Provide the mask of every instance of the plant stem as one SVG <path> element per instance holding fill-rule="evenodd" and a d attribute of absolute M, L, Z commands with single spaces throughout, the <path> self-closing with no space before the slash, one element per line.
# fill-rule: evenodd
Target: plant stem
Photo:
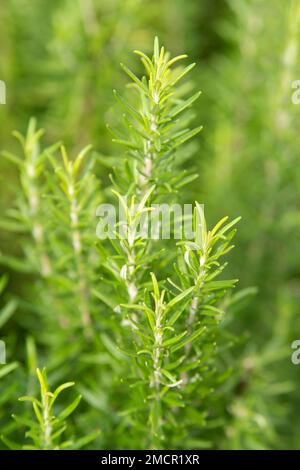
<path fill-rule="evenodd" d="M 198 308 L 199 302 L 199 296 L 197 295 L 192 298 L 187 321 L 187 331 L 189 335 L 192 331 L 192 330 Z M 198 276 L 195 282 L 195 287 L 197 294 L 198 294 L 202 286 L 203 282 L 203 277 L 206 271 L 204 267 L 205 263 L 205 257 L 203 256 L 200 260 L 200 264 L 201 268 Z M 192 347 L 191 343 L 187 343 L 184 348 L 186 356 L 188 357 Z M 182 384 L 186 384 L 188 380 L 188 373 L 184 372 L 182 375 Z"/>
<path fill-rule="evenodd" d="M 44 437 L 43 435 L 44 443 L 44 448 L 48 449 L 52 447 L 52 442 L 51 438 L 52 430 L 51 422 L 49 410 L 49 399 L 47 393 L 43 393 L 42 395 L 43 413 L 43 427 Z"/>
<path fill-rule="evenodd" d="M 144 192 L 147 190 L 149 181 L 150 180 L 153 168 L 153 164 L 155 160 L 156 156 L 156 151 L 154 150 L 154 146 L 153 139 L 149 138 L 144 143 L 144 165 L 141 172 L 139 176 L 139 181 L 142 191 Z M 157 121 L 158 112 L 153 110 L 150 115 L 150 130 L 154 137 L 156 133 L 158 128 Z"/>
<path fill-rule="evenodd" d="M 153 372 L 150 383 L 150 387 L 154 389 L 154 395 L 153 400 L 151 404 L 150 416 L 151 430 L 151 445 L 153 449 L 157 449 L 161 447 L 160 446 L 162 435 L 162 429 L 161 425 L 162 421 L 161 414 L 160 381 L 161 373 L 161 363 L 162 343 L 163 339 L 162 330 L 161 320 L 162 312 L 162 306 L 159 300 L 156 305 L 156 319 L 154 331 L 154 345 L 152 357 L 153 363 Z"/>
<path fill-rule="evenodd" d="M 27 193 L 28 201 L 32 222 L 32 236 L 36 244 L 39 260 L 39 266 L 42 277 L 48 277 L 51 273 L 51 266 L 49 258 L 44 249 L 44 233 L 43 224 L 39 222 L 38 218 L 40 211 L 39 194 L 36 182 L 37 175 L 35 166 L 32 161 L 26 161 L 25 166 L 26 175 L 27 189 Z"/>
<path fill-rule="evenodd" d="M 153 139 L 145 139 L 144 146 L 144 165 L 141 171 L 139 171 L 138 178 L 139 186 L 137 192 L 134 196 L 137 197 L 144 196 L 149 187 L 149 183 L 153 168 L 153 163 L 155 160 L 156 154 L 154 147 Z M 129 231 L 128 242 L 129 246 L 128 259 L 127 263 L 128 279 L 129 279 L 126 283 L 127 290 L 130 303 L 134 303 L 138 292 L 138 279 L 135 279 L 134 268 L 135 270 L 135 253 L 134 249 L 135 237 L 135 230 L 132 234 L 130 231 L 130 225 L 128 229 Z M 153 111 L 150 115 L 150 129 L 154 135 L 157 131 L 157 112 Z"/>
<path fill-rule="evenodd" d="M 88 285 L 85 276 L 84 269 L 84 265 L 82 257 L 82 246 L 81 235 L 78 226 L 79 222 L 77 200 L 75 194 L 74 184 L 70 182 L 68 190 L 70 202 L 70 215 L 72 239 L 72 243 L 75 259 L 78 283 L 79 303 L 79 307 L 81 315 L 81 319 L 85 335 L 89 340 L 92 336 L 91 319 L 89 308 L 89 304 Z"/>

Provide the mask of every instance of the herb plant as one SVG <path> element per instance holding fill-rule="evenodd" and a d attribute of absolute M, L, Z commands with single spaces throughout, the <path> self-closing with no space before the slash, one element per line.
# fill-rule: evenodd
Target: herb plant
<path fill-rule="evenodd" d="M 186 55 L 171 58 L 155 38 L 152 58 L 137 50 L 147 76 L 139 78 L 123 64 L 123 69 L 132 81 L 130 92 L 124 97 L 114 90 L 115 97 L 123 113 L 120 130 L 112 130 L 114 141 L 127 149 L 123 158 L 113 159 L 110 194 L 115 196 L 125 214 L 125 219 L 112 227 L 108 237 L 96 238 L 96 208 L 110 192 L 100 190 L 94 170 L 98 155 L 87 147 L 72 159 L 60 143 L 44 149 L 41 142 L 43 131 L 37 129 L 35 120 L 30 121 L 26 135 L 14 133 L 21 145 L 23 156 L 4 151 L 4 156 L 18 167 L 22 191 L 15 206 L 3 222 L 8 230 L 21 232 L 25 238 L 22 244 L 24 255 L 22 262 L 16 257 L 2 255 L 2 262 L 26 275 L 30 274 L 36 277 L 36 289 L 18 300 L 27 313 L 29 324 L 35 323 L 36 335 L 41 327 L 46 331 L 39 336 L 38 343 L 50 371 L 56 371 L 56 380 L 72 373 L 65 359 L 78 365 L 73 375 L 87 403 L 83 416 L 97 413 L 95 386 L 100 388 L 101 381 L 92 382 L 93 375 L 101 377 L 101 362 L 105 379 L 103 392 L 109 408 L 115 407 L 112 422 L 119 422 L 119 430 L 114 434 L 115 445 L 127 435 L 135 447 L 178 447 L 182 437 L 188 440 L 190 434 L 200 435 L 202 430 L 197 424 L 200 416 L 204 427 L 213 390 L 218 384 L 217 349 L 218 325 L 224 313 L 221 301 L 227 290 L 235 285 L 236 280 L 217 279 L 226 265 L 220 260 L 231 248 L 237 219 L 229 222 L 224 218 L 211 230 L 207 229 L 203 207 L 196 202 L 192 219 L 192 238 L 186 238 L 185 230 L 181 231 L 180 241 L 173 240 L 177 225 L 186 223 L 184 214 L 175 219 L 170 229 L 169 240 L 161 239 L 163 227 L 158 217 L 154 223 L 155 233 L 152 237 L 142 229 L 145 215 L 151 214 L 154 204 L 178 204 L 180 191 L 198 176 L 181 168 L 193 150 L 187 143 L 199 133 L 201 126 L 189 128 L 194 117 L 191 108 L 200 95 L 199 91 L 186 97 L 189 87 L 180 83 L 195 65 L 176 66 Z M 61 438 L 66 429 L 65 418 L 78 406 L 79 398 L 55 416 L 54 403 L 61 391 L 70 386 L 69 382 L 57 387 L 55 392 L 49 392 L 45 370 L 37 370 L 41 391 L 41 400 L 29 395 L 20 399 L 31 401 L 38 422 L 16 416 L 17 424 L 29 427 L 26 435 L 34 442 L 24 447 L 48 449 L 74 447 L 73 440 Z M 150 425 L 150 436 L 143 429 L 145 421 Z M 124 400 L 116 405 L 116 397 L 121 393 Z M 122 371 L 121 384 L 114 379 Z M 180 424 L 174 427 L 174 412 Z M 11 442 L 10 437 L 4 436 L 4 442 Z"/>
<path fill-rule="evenodd" d="M 291 360 L 292 346 L 299 332 L 299 131 L 299 44 L 300 10 L 298 0 L 214 0 L 152 0 L 146 3 L 140 0 L 51 0 L 45 16 L 45 0 L 6 0 L 0 10 L 1 30 L 0 80 L 6 83 L 6 105 L 0 104 L 0 335 L 1 360 L 0 369 L 0 449 L 31 447 L 40 448 L 128 449 L 132 448 L 299 449 L 299 370 Z M 53 419 L 52 442 L 45 445 L 42 420 L 37 417 L 31 403 L 39 403 L 38 411 L 42 416 L 43 402 L 37 368 L 49 398 L 60 385 L 73 381 L 75 385 L 59 394 L 51 410 Z M 82 401 L 66 420 L 58 419 L 79 394 Z M 154 31 L 173 55 L 160 46 L 157 38 L 152 49 Z M 17 400 L 23 396 L 31 397 L 32 402 Z M 231 249 L 237 226 L 236 247 Z M 189 51 L 189 60 L 180 51 Z"/>

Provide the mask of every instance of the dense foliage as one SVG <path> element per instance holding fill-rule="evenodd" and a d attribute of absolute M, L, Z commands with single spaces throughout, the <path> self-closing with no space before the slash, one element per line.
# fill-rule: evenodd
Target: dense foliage
<path fill-rule="evenodd" d="M 0 338 L 6 345 L 6 364 L 0 365 L 0 431 L 3 449 L 212 448 L 254 449 L 299 447 L 297 390 L 300 375 L 290 359 L 292 343 L 300 329 L 297 313 L 299 294 L 298 217 L 299 173 L 297 162 L 297 107 L 291 99 L 298 71 L 300 10 L 297 0 L 266 2 L 262 0 L 192 1 L 88 0 L 56 0 L 47 5 L 47 19 L 44 1 L 9 0 L 0 12 L 2 53 L 0 60 L 0 77 L 7 85 L 7 104 L 0 106 L 1 126 L 0 250 L 1 276 Z M 167 236 L 153 206 L 180 207 L 192 205 L 192 214 L 176 213 Z M 107 235 L 101 216 L 109 205 L 125 218 L 115 222 Z M 150 218 L 156 222 L 154 238 L 144 225 Z M 189 222 L 193 236 L 181 229 Z"/>

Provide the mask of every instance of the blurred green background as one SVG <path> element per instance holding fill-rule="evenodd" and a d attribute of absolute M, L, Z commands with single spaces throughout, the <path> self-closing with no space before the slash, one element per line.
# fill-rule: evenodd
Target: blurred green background
<path fill-rule="evenodd" d="M 199 149 L 188 165 L 199 173 L 199 178 L 192 184 L 186 197 L 191 202 L 196 199 L 205 204 L 206 215 L 212 224 L 223 215 L 242 216 L 235 248 L 230 257 L 230 274 L 240 279 L 240 288 L 256 287 L 257 291 L 234 316 L 228 327 L 241 341 L 238 364 L 240 380 L 234 392 L 228 390 L 227 425 L 216 446 L 226 448 L 300 448 L 300 414 L 298 395 L 300 387 L 300 368 L 291 363 L 291 342 L 300 337 L 299 305 L 300 295 L 300 267 L 299 232 L 300 185 L 299 142 L 300 107 L 292 103 L 292 82 L 300 78 L 299 54 L 300 28 L 300 5 L 299 1 L 228 0 L 34 0 L 5 0 L 0 8 L 0 79 L 5 81 L 7 89 L 7 104 L 0 106 L 0 150 L 14 150 L 16 145 L 10 134 L 15 129 L 24 132 L 32 115 L 46 131 L 45 141 L 49 144 L 62 139 L 73 154 L 89 142 L 101 155 L 113 155 L 119 151 L 111 142 L 105 123 L 113 121 L 113 88 L 122 89 L 127 81 L 118 63 L 124 62 L 137 72 L 142 72 L 131 51 L 137 48 L 150 52 L 155 34 L 172 54 L 187 52 L 190 60 L 198 63 L 191 76 L 195 87 L 203 91 L 197 106 L 198 122 L 205 127 L 198 139 Z M 11 164 L 1 157 L 0 162 L 0 204 L 1 216 L 12 207 L 17 176 Z M 1 271 L 9 275 L 9 281 L 3 301 L 30 288 L 32 280 L 2 262 Z M 30 331 L 18 310 L 0 334 L 13 344 L 20 344 Z M 0 255 L 18 254 L 20 250 L 15 237 L 0 223 Z M 99 166 L 97 170 L 103 181 L 107 181 L 107 168 Z M 0 410 L 0 419 L 5 420 Z"/>

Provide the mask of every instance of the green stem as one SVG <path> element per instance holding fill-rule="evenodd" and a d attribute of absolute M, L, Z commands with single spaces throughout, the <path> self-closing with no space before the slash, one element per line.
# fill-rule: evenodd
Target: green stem
<path fill-rule="evenodd" d="M 150 384 L 151 387 L 154 388 L 154 394 L 153 399 L 151 405 L 150 413 L 151 435 L 151 447 L 154 449 L 158 449 L 161 447 L 162 431 L 161 401 L 160 392 L 161 363 L 162 344 L 163 340 L 162 332 L 161 317 L 162 311 L 159 305 L 158 307 L 154 332 L 154 345 L 152 357 L 153 363 L 153 372 Z"/>
<path fill-rule="evenodd" d="M 70 215 L 72 235 L 72 244 L 74 253 L 77 275 L 78 283 L 79 305 L 83 329 L 86 337 L 90 339 L 92 335 L 91 318 L 89 308 L 89 303 L 88 288 L 84 270 L 84 265 L 82 257 L 82 246 L 81 235 L 78 226 L 79 222 L 77 201 L 75 194 L 74 184 L 70 183 L 68 190 L 70 199 Z"/>
<path fill-rule="evenodd" d="M 44 448 L 49 450 L 52 446 L 52 441 L 51 437 L 52 433 L 52 429 L 50 416 L 49 407 L 49 399 L 47 395 L 48 394 L 43 394 L 42 398 L 43 410 L 43 430 Z"/>

